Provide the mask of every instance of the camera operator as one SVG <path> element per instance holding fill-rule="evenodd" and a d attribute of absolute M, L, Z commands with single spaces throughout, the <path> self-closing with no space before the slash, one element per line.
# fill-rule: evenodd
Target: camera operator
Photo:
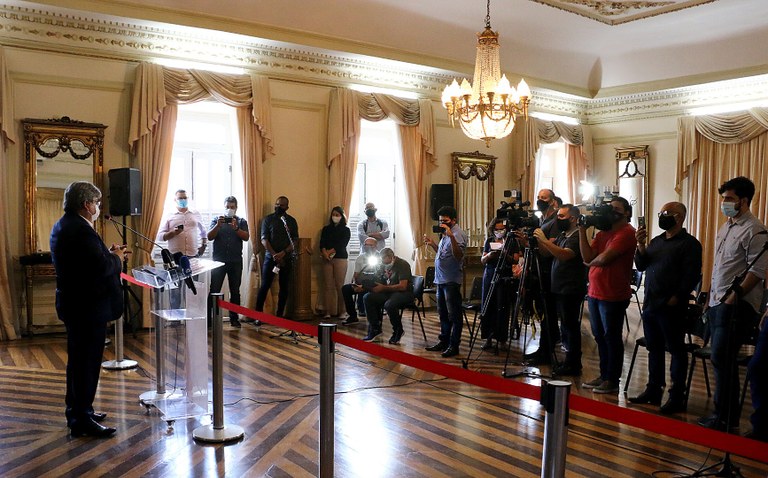
<path fill-rule="evenodd" d="M 441 327 L 439 342 L 425 349 L 429 351 L 441 351 L 443 357 L 450 357 L 458 355 L 461 338 L 463 313 L 461 306 L 461 293 L 460 288 L 463 278 L 462 272 L 464 252 L 467 240 L 464 232 L 456 222 L 457 214 L 455 208 L 447 205 L 438 210 L 440 226 L 443 230 L 441 240 L 437 244 L 429 236 L 423 235 L 424 242 L 436 252 L 435 263 L 435 278 L 437 306 Z"/>
<path fill-rule="evenodd" d="M 512 266 L 518 262 L 519 256 L 519 247 L 514 236 L 510 234 L 504 219 L 496 217 L 489 225 L 481 259 L 483 265 L 482 304 L 488 304 L 485 314 L 481 316 L 481 338 L 486 340 L 481 350 L 489 350 L 493 348 L 493 340 L 496 339 L 498 348 L 507 342 L 509 307 L 514 293 L 511 282 L 512 278 Z M 514 241 L 507 248 L 507 256 L 497 278 L 492 297 L 488 299 L 493 278 L 502 252 L 505 248 L 505 241 Z"/>
<path fill-rule="evenodd" d="M 636 231 L 637 247 L 635 263 L 638 270 L 646 272 L 642 319 L 648 357 L 648 382 L 644 391 L 638 396 L 629 398 L 630 403 L 660 405 L 665 384 L 665 350 L 671 354 L 670 375 L 672 384 L 669 390 L 669 400 L 659 409 L 664 415 L 686 411 L 685 391 L 688 362 L 688 353 L 685 347 L 686 321 L 689 295 L 701 278 L 702 258 L 702 245 L 682 227 L 688 210 L 681 202 L 670 202 L 663 206 L 658 216 L 658 225 L 664 232 L 653 238 L 646 248 L 647 232 L 643 225 Z"/>
<path fill-rule="evenodd" d="M 362 287 L 363 281 L 372 281 L 375 277 L 381 261 L 377 249 L 377 241 L 374 237 L 369 237 L 364 240 L 361 252 L 355 260 L 352 282 L 348 284 L 343 285 L 341 289 L 348 317 L 342 323 L 342 325 L 350 325 L 358 322 L 358 310 L 361 317 L 366 317 L 366 311 L 363 299 L 365 292 Z M 355 294 L 357 297 L 357 311 L 355 308 Z"/>
<path fill-rule="evenodd" d="M 581 385 L 585 388 L 592 389 L 596 393 L 618 393 L 623 361 L 624 349 L 622 334 L 624 315 L 632 294 L 630 285 L 636 244 L 635 229 L 628 223 L 631 216 L 631 206 L 624 197 L 614 196 L 610 202 L 611 211 L 605 221 L 600 221 L 598 225 L 599 231 L 590 245 L 587 235 L 587 228 L 585 222 L 579 221 L 579 247 L 585 263 L 589 268 L 588 301 L 592 332 L 598 346 L 600 369 L 600 377 Z"/>
<path fill-rule="evenodd" d="M 577 221 L 580 215 L 579 208 L 571 204 L 565 204 L 557 211 L 557 227 L 561 232 L 556 238 L 554 244 L 547 239 L 542 229 L 535 229 L 534 236 L 538 239 L 542 256 L 552 257 L 551 276 L 551 289 L 555 304 L 552 315 L 557 311 L 563 326 L 563 341 L 568 343 L 566 358 L 564 362 L 552 371 L 556 375 L 580 375 L 582 368 L 581 335 L 579 318 L 581 306 L 586 290 L 586 269 L 580 251 Z"/>
<path fill-rule="evenodd" d="M 747 177 L 736 177 L 725 182 L 718 190 L 721 197 L 721 212 L 728 218 L 716 235 L 715 250 L 707 314 L 711 336 L 711 360 L 715 373 L 714 414 L 697 420 L 700 426 L 729 432 L 727 425 L 738 426 L 741 411 L 738 396 L 738 374 L 737 355 L 741 346 L 758 324 L 762 289 L 759 285 L 765 276 L 768 256 L 764 253 L 746 273 L 738 284 L 733 283 L 757 257 L 766 241 L 765 226 L 750 212 L 750 205 L 755 193 L 755 184 Z"/>

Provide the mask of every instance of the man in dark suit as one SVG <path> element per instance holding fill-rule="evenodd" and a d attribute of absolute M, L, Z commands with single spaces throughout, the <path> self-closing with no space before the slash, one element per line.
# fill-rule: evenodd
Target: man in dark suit
<path fill-rule="evenodd" d="M 87 436 L 108 437 L 114 434 L 117 429 L 100 425 L 106 414 L 94 412 L 93 405 L 100 373 L 107 323 L 118 318 L 123 311 L 123 297 L 120 281 L 122 261 L 129 252 L 122 246 L 114 244 L 108 249 L 92 226 L 100 212 L 101 191 L 90 182 L 74 182 L 67 187 L 64 196 L 64 214 L 52 229 L 50 243 L 57 281 L 56 296 L 56 308 L 58 316 L 66 325 L 68 359 L 67 368 L 66 416 L 72 437 Z"/>

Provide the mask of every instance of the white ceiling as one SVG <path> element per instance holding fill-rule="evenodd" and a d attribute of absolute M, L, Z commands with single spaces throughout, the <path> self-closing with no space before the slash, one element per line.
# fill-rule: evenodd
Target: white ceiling
<path fill-rule="evenodd" d="M 768 0 L 719 0 L 613 26 L 531 0 L 491 0 L 491 26 L 500 33 L 502 69 L 512 77 L 525 76 L 532 85 L 588 95 L 686 85 L 768 72 Z M 483 29 L 486 10 L 485 0 L 53 0 L 43 0 L 38 3 L 151 21 L 215 29 L 324 48 L 411 62 L 471 74 L 477 33 Z M 622 3 L 657 5 L 677 3 L 673 1 L 631 2 L 592 0 L 546 0 L 584 9 L 596 3 L 611 5 Z"/>

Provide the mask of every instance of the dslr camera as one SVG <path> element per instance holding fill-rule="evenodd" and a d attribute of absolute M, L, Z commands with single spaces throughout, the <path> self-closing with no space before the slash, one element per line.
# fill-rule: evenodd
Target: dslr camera
<path fill-rule="evenodd" d="M 529 228 L 534 229 L 539 226 L 539 220 L 532 211 L 524 209 L 530 205 L 530 201 L 523 202 L 521 198 L 522 196 L 520 190 L 505 190 L 503 194 L 505 198 L 510 198 L 510 201 L 501 201 L 499 209 L 496 212 L 496 217 L 504 219 L 507 226 L 513 230 Z"/>
<path fill-rule="evenodd" d="M 434 225 L 432 228 L 432 232 L 438 234 L 440 234 L 444 232 L 444 228 L 440 225 Z"/>

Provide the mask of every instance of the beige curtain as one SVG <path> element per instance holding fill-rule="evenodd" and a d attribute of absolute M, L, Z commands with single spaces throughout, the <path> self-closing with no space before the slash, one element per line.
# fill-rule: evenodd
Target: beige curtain
<path fill-rule="evenodd" d="M 718 229 L 726 219 L 720 212 L 720 197 L 717 190 L 726 181 L 737 176 L 746 176 L 756 184 L 756 193 L 751 204 L 751 212 L 765 224 L 768 220 L 768 207 L 764 191 L 768 178 L 768 109 L 753 109 L 748 112 L 735 114 L 683 117 L 678 120 L 678 157 L 676 187 L 677 193 L 684 193 L 684 203 L 688 206 L 689 212 L 687 221 L 689 232 L 699 239 L 703 247 L 703 289 L 707 290 L 710 284 L 715 238 Z"/>
<path fill-rule="evenodd" d="M 589 163 L 585 150 L 584 132 L 581 125 L 570 125 L 565 123 L 553 121 L 546 121 L 530 117 L 524 121 L 523 135 L 523 154 L 521 169 L 522 173 L 521 177 L 524 196 L 533 200 L 537 193 L 535 189 L 536 171 L 535 157 L 541 143 L 553 143 L 562 138 L 567 145 L 566 149 L 568 184 L 568 193 L 572 200 L 577 201 L 580 182 L 589 176 Z"/>
<path fill-rule="evenodd" d="M 12 303 L 9 278 L 13 265 L 11 259 L 8 209 L 7 205 L 11 204 L 7 189 L 4 186 L 0 192 L 0 340 L 13 340 L 19 338 L 14 324 Z M 4 49 L 0 46 L 0 177 L 3 181 L 7 181 L 8 175 L 8 166 L 7 149 L 10 143 L 17 143 L 14 128 L 13 96 L 4 53 Z"/>
<path fill-rule="evenodd" d="M 472 176 L 465 180 L 461 180 L 456 183 L 458 200 L 456 206 L 458 211 L 461 211 L 461 225 L 468 237 L 467 247 L 480 247 L 484 246 L 486 224 L 484 220 L 487 213 L 489 200 L 488 196 L 489 190 L 487 181 L 481 181 L 476 176 Z"/>
<path fill-rule="evenodd" d="M 238 128 L 240 139 L 241 161 L 245 183 L 247 218 L 251 228 L 258 228 L 257 218 L 262 212 L 261 186 L 263 181 L 262 164 L 268 151 L 273 154 L 270 97 L 268 79 L 255 74 L 245 75 L 235 75 L 193 70 L 172 69 L 149 63 L 141 63 L 137 69 L 129 137 L 130 148 L 136 154 L 144 187 L 142 202 L 143 214 L 140 220 L 139 230 L 150 237 L 154 237 L 159 227 L 166 195 L 177 113 L 177 105 L 197 102 L 212 98 L 229 106 L 237 108 Z M 252 249 L 257 252 L 260 247 L 257 233 L 251 235 Z M 246 287 L 246 305 L 249 300 L 249 292 L 255 288 L 248 277 Z"/>
<path fill-rule="evenodd" d="M 428 165 L 437 163 L 434 157 L 434 120 L 431 100 L 409 100 L 381 94 L 365 94 L 342 88 L 338 88 L 331 91 L 328 132 L 329 170 L 329 208 L 339 204 L 349 209 L 357 164 L 360 133 L 360 119 L 380 121 L 389 117 L 399 125 L 403 162 L 403 168 L 413 234 L 414 245 L 421 246 L 421 236 L 426 229 L 426 191 L 425 178 Z M 416 272 L 420 272 L 423 267 L 423 247 L 417 247 L 418 256 Z"/>

